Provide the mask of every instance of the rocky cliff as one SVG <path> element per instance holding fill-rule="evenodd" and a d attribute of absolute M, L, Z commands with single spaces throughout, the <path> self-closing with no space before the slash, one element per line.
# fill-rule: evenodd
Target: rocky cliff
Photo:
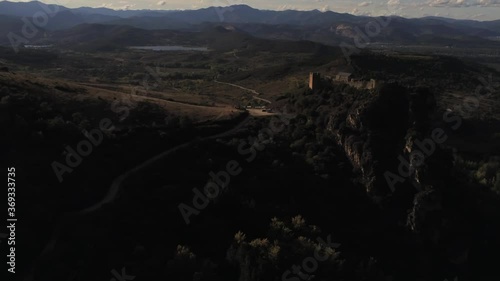
<path fill-rule="evenodd" d="M 365 186 L 368 193 L 376 198 L 380 198 L 391 191 L 384 179 L 384 172 L 393 168 L 396 164 L 394 160 L 398 158 L 398 154 L 402 151 L 405 144 L 405 137 L 410 125 L 409 107 L 410 107 L 408 90 L 395 84 L 389 84 L 384 86 L 379 90 L 369 93 L 361 93 L 355 96 L 346 96 L 337 104 L 338 108 L 333 110 L 326 129 L 333 134 L 338 145 L 342 147 L 354 168 L 360 173 L 360 177 Z"/>
<path fill-rule="evenodd" d="M 396 84 L 388 84 L 371 93 L 361 93 L 357 96 L 344 96 L 336 103 L 328 122 L 327 129 L 333 136 L 336 142 L 344 151 L 370 197 L 391 215 L 397 218 L 398 224 L 405 225 L 409 233 L 427 249 L 422 258 L 432 260 L 434 255 L 441 255 L 433 263 L 454 266 L 465 264 L 468 260 L 476 225 L 473 218 L 478 215 L 475 200 L 479 197 L 478 192 L 455 179 L 451 153 L 441 147 L 440 143 L 446 136 L 445 129 L 441 130 L 443 114 L 438 113 L 434 94 L 428 89 L 414 89 L 401 87 Z M 432 270 L 430 265 L 422 265 L 422 271 Z"/>

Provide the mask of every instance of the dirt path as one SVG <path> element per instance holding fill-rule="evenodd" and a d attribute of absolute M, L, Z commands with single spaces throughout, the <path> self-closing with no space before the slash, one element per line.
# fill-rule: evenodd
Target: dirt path
<path fill-rule="evenodd" d="M 271 104 L 272 102 L 269 100 L 258 97 L 258 96 L 262 95 L 260 93 L 252 89 L 251 89 L 234 84 L 230 83 L 222 82 L 220 82 L 216 80 L 214 80 L 215 83 L 232 86 L 232 87 L 236 87 L 250 92 L 254 94 L 255 95 L 254 97 L 255 99 L 260 100 L 267 103 Z"/>
<path fill-rule="evenodd" d="M 188 147 L 196 143 L 228 136 L 232 134 L 243 127 L 247 123 L 250 118 L 248 117 L 240 123 L 234 128 L 225 132 L 215 135 L 199 139 L 194 140 L 190 142 L 182 144 L 170 149 L 163 152 L 147 160 L 121 175 L 116 178 L 115 179 L 110 187 L 106 196 L 99 202 L 91 206 L 76 213 L 76 215 L 85 215 L 91 213 L 100 209 L 106 204 L 113 202 L 119 192 L 124 180 L 126 180 L 129 176 L 142 170 L 146 168 L 156 162 L 173 153 Z"/>
<path fill-rule="evenodd" d="M 158 161 L 177 151 L 187 148 L 196 143 L 229 136 L 245 126 L 250 119 L 249 116 L 241 122 L 238 125 L 231 129 L 222 133 L 203 138 L 199 138 L 167 150 L 145 161 L 115 178 L 110 186 L 106 195 L 102 200 L 82 210 L 65 214 L 60 218 L 49 242 L 35 261 L 29 271 L 24 276 L 22 280 L 27 281 L 33 281 L 33 273 L 36 266 L 45 257 L 54 250 L 58 239 L 62 231 L 66 221 L 82 216 L 90 214 L 99 210 L 107 204 L 112 204 L 119 193 L 124 182 L 132 175 L 143 170 Z"/>

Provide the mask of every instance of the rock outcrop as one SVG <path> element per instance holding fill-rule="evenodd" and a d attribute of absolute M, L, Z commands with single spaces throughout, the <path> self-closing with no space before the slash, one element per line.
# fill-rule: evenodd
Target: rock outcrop
<path fill-rule="evenodd" d="M 394 84 L 389 84 L 384 86 L 378 91 L 357 96 L 345 97 L 343 101 L 338 105 L 339 109 L 330 118 L 327 128 L 333 135 L 338 145 L 342 147 L 354 168 L 360 173 L 360 177 L 368 193 L 376 198 L 389 194 L 390 190 L 385 181 L 384 172 L 394 166 L 398 155 L 404 147 L 404 139 L 409 126 L 409 97 L 407 89 Z"/>
<path fill-rule="evenodd" d="M 395 217 L 406 218 L 406 228 L 422 245 L 426 245 L 431 249 L 441 246 L 446 254 L 436 262 L 457 265 L 467 262 L 471 241 L 469 236 L 462 233 L 472 232 L 474 222 L 470 219 L 476 207 L 469 198 L 476 195 L 462 184 L 458 183 L 452 176 L 453 166 L 451 154 L 436 143 L 432 143 L 433 131 L 439 123 L 435 98 L 429 89 L 410 89 L 401 87 L 396 84 L 387 84 L 374 93 L 355 96 L 344 96 L 338 103 L 329 120 L 327 128 L 333 135 L 336 142 L 344 151 L 365 187 L 368 195 L 394 213 L 399 213 Z M 390 172 L 397 178 L 395 187 L 391 188 L 385 175 Z M 433 256 L 430 249 L 426 255 Z M 423 155 L 420 159 L 414 155 Z"/>

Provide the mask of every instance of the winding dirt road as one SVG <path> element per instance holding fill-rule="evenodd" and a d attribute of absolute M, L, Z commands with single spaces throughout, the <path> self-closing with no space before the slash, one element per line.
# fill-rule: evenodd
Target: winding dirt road
<path fill-rule="evenodd" d="M 187 148 L 196 143 L 229 136 L 233 134 L 246 125 L 251 118 L 248 115 L 243 121 L 233 128 L 227 131 L 214 135 L 203 138 L 199 138 L 167 150 L 151 158 L 129 170 L 115 178 L 110 186 L 106 195 L 102 200 L 90 206 L 79 211 L 64 214 L 59 220 L 49 242 L 35 261 L 28 272 L 24 276 L 21 280 L 30 281 L 34 280 L 33 275 L 34 270 L 40 261 L 55 249 L 56 244 L 66 222 L 78 217 L 90 214 L 99 210 L 104 206 L 108 204 L 112 204 L 118 195 L 123 184 L 131 175 L 141 171 L 158 161 L 177 151 Z"/>
<path fill-rule="evenodd" d="M 216 83 L 226 85 L 239 88 L 250 92 L 254 94 L 254 99 L 260 100 L 267 103 L 271 104 L 272 102 L 269 100 L 258 97 L 258 96 L 262 95 L 260 93 L 252 89 L 247 88 L 239 85 L 230 83 L 222 82 L 215 80 L 213 81 Z"/>
<path fill-rule="evenodd" d="M 133 174 L 140 172 L 154 163 L 164 158 L 177 151 L 187 148 L 196 143 L 205 141 L 229 136 L 243 127 L 250 120 L 250 116 L 248 116 L 235 127 L 227 131 L 211 136 L 203 138 L 199 138 L 167 150 L 149 159 L 120 175 L 114 179 L 104 198 L 98 202 L 90 206 L 79 211 L 64 214 L 59 220 L 49 242 L 39 256 L 34 262 L 29 271 L 24 276 L 22 280 L 29 281 L 33 281 L 33 272 L 39 262 L 55 249 L 56 244 L 66 222 L 78 217 L 90 214 L 99 210 L 105 205 L 113 203 L 119 193 L 124 182 L 126 180 Z M 254 90 L 230 83 L 215 81 L 213 82 L 239 88 L 245 90 L 254 94 L 253 98 L 270 104 L 273 103 L 269 100 L 258 97 L 260 93 Z"/>

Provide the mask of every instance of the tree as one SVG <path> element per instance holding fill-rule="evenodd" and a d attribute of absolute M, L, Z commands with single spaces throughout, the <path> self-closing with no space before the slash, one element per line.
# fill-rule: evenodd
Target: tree
<path fill-rule="evenodd" d="M 311 276 L 313 275 L 331 278 L 336 276 L 342 262 L 339 258 L 340 253 L 336 249 L 340 244 L 331 243 L 329 235 L 326 240 L 317 226 L 307 224 L 305 219 L 299 215 L 286 221 L 282 221 L 277 218 L 272 218 L 267 236 L 253 239 L 249 241 L 244 233 L 240 231 L 235 234 L 234 241 L 227 253 L 227 257 L 228 261 L 238 266 L 240 270 L 240 281 L 275 280 L 281 279 L 283 275 L 294 265 L 302 266 L 305 260 L 311 261 L 314 257 L 319 256 L 323 257 L 322 261 L 317 261 L 318 267 Z"/>

